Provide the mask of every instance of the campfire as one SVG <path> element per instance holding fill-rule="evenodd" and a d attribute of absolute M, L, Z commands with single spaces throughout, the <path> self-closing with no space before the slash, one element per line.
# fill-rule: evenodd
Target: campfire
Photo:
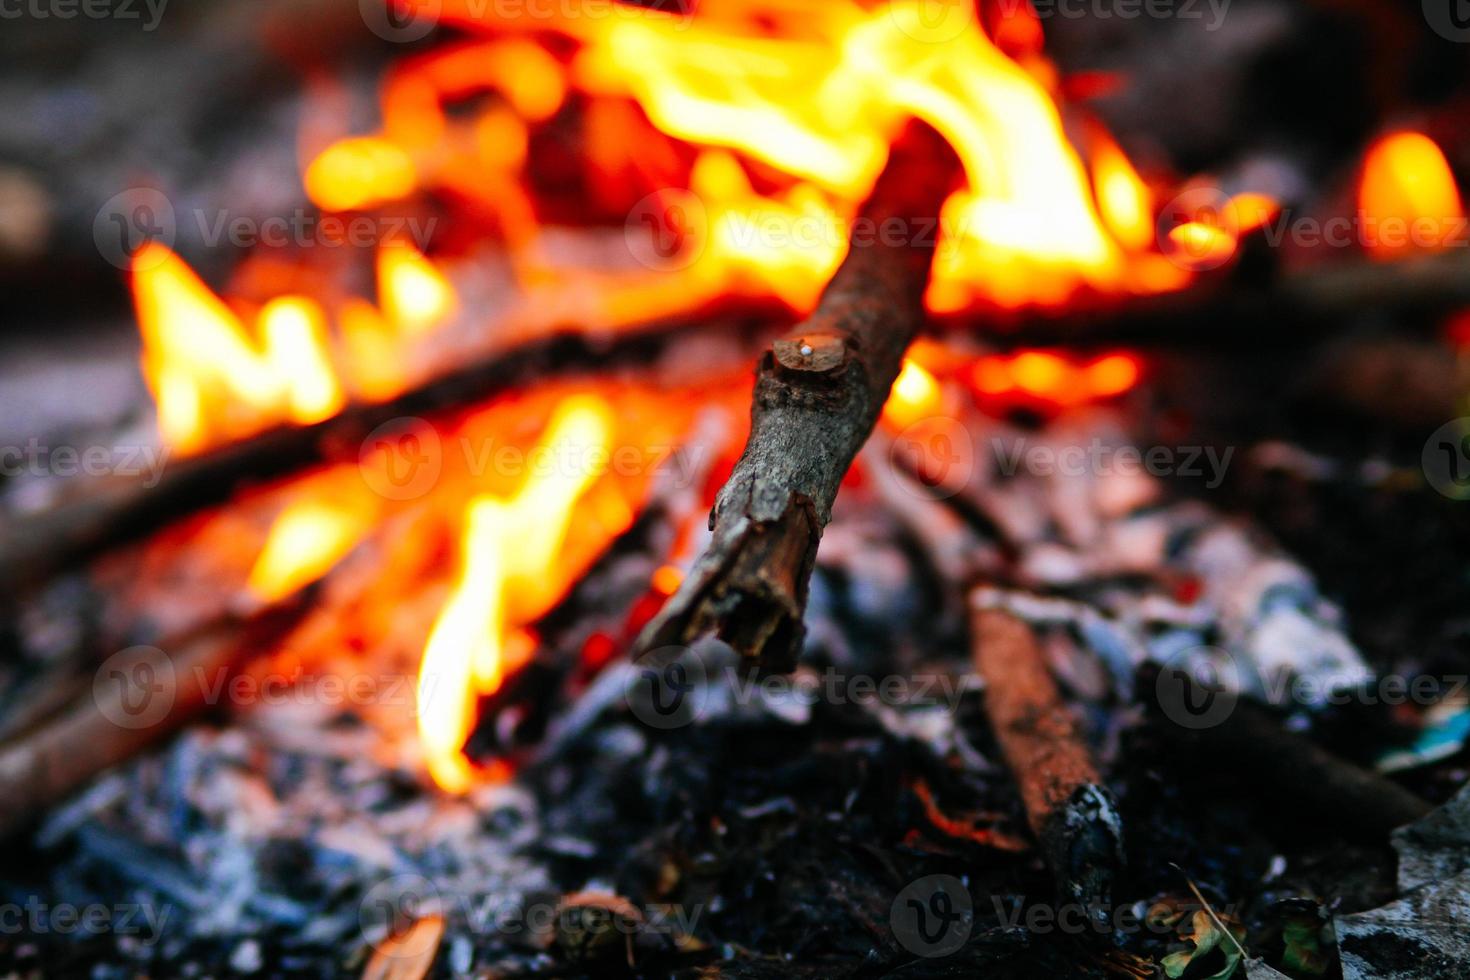
<path fill-rule="evenodd" d="M 1379 11 L 1252 3 L 1208 28 L 1171 3 L 1108 48 L 1108 11 L 1021 0 L 664 1 L 366 0 L 161 17 L 156 39 L 103 33 L 69 42 L 109 58 L 119 112 L 161 101 L 149 132 L 133 118 L 123 163 L 88 147 L 1 174 L 0 274 L 33 292 L 41 333 L 12 359 L 0 558 L 11 614 L 0 672 L 0 827 L 19 855 L 0 877 L 0 961 L 18 975 L 642 976 L 1445 977 L 1470 973 L 1458 912 L 1470 901 L 1463 549 L 1470 466 L 1464 351 L 1470 341 L 1462 87 L 1433 107 L 1389 83 L 1412 37 L 1443 61 L 1450 27 Z M 1273 58 L 1320 31 L 1329 50 L 1383 50 L 1342 74 L 1384 83 L 1363 119 L 1303 121 L 1219 67 L 1217 49 L 1294 80 Z M 200 80 L 135 98 L 147 51 L 168 46 L 159 78 Z M 168 147 L 143 166 L 130 153 L 162 132 Z M 1171 124 L 1178 99 L 1201 105 L 1191 128 Z M 52 332 L 57 310 L 79 310 L 85 326 Z M 98 211 L 75 223 L 62 190 Z M 92 230 L 79 263 L 70 225 Z"/>

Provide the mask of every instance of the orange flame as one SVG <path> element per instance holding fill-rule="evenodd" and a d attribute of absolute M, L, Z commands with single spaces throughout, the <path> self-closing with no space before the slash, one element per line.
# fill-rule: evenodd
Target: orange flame
<path fill-rule="evenodd" d="M 1403 131 L 1383 137 L 1368 150 L 1359 191 L 1359 210 L 1364 222 L 1365 244 L 1373 259 L 1390 259 L 1443 247 L 1454 234 L 1464 227 L 1465 217 L 1461 198 L 1448 163 L 1441 149 L 1424 134 Z"/>
<path fill-rule="evenodd" d="M 663 134 L 699 147 L 727 149 L 787 177 L 785 192 L 754 191 L 734 156 L 701 154 L 688 184 L 709 215 L 709 252 L 680 266 L 683 308 L 692 308 L 720 291 L 768 294 L 803 308 L 810 305 L 847 245 L 842 230 L 794 240 L 793 223 L 820 219 L 837 228 L 871 187 L 899 125 L 910 114 L 933 123 L 959 149 L 971 184 L 945 206 L 945 240 L 928 298 L 934 311 L 956 311 L 984 301 L 1007 307 L 1062 303 L 1079 288 L 1144 293 L 1180 287 L 1188 277 L 1152 252 L 1148 192 L 1116 145 L 1099 136 L 1091 178 L 1067 138 L 1054 96 L 1057 71 L 1038 54 L 1040 36 L 1034 17 L 1004 18 L 1006 55 L 984 34 L 969 4 L 950 4 L 936 19 L 931 0 L 900 0 L 875 6 L 839 0 L 818 7 L 781 0 L 706 0 L 691 17 L 627 7 L 608 17 L 498 12 L 494 18 L 472 0 L 446 0 L 442 18 L 498 36 L 491 40 L 451 45 L 405 63 L 385 84 L 382 134 L 343 140 L 312 161 L 307 174 L 341 186 L 313 186 L 312 198 L 325 206 L 408 196 L 405 160 L 420 160 L 417 185 L 449 187 L 501 212 L 522 241 L 535 224 L 502 177 L 524 165 L 526 132 L 561 107 L 571 89 L 586 96 L 587 142 L 609 161 L 608 140 L 629 143 L 622 157 L 655 159 L 639 126 L 609 129 L 604 107 L 632 99 Z M 481 90 L 496 91 L 503 99 L 462 124 L 444 105 Z M 676 301 L 665 288 L 658 298 L 636 289 L 626 301 L 649 303 L 648 316 L 667 315 Z M 551 55 L 552 30 L 577 43 L 572 57 Z M 740 228 L 784 226 L 781 238 L 733 234 Z M 398 147 L 402 157 L 383 152 L 380 142 Z"/>
<path fill-rule="evenodd" d="M 1136 385 L 1141 374 L 1138 359 L 1130 354 L 1109 354 L 1084 362 L 1075 361 L 1051 351 L 1022 351 L 1012 355 L 987 355 L 974 362 L 969 371 L 969 379 L 973 391 L 983 398 L 1023 398 L 1056 406 L 1071 406 L 1113 397 L 1126 392 Z"/>
<path fill-rule="evenodd" d="M 507 672 L 508 635 L 550 608 L 581 569 L 563 567 L 557 560 L 579 501 L 605 469 L 613 426 L 612 410 L 606 402 L 593 396 L 574 396 L 560 405 L 532 457 L 544 460 L 512 497 L 484 495 L 474 499 L 467 508 L 459 577 L 427 641 L 420 670 L 418 689 L 418 725 L 429 774 L 443 790 L 459 793 L 469 789 L 476 772 L 461 751 L 474 723 L 474 699 L 497 691 Z"/>

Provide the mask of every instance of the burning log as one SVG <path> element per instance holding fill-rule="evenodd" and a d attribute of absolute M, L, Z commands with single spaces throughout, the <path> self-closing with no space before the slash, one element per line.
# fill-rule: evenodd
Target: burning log
<path fill-rule="evenodd" d="M 680 588 L 641 636 L 642 650 L 689 642 L 713 630 L 744 655 L 773 670 L 792 670 L 803 637 L 802 619 L 818 543 L 842 478 L 872 430 L 908 347 L 923 319 L 922 301 L 938 229 L 937 216 L 959 170 L 956 155 L 932 129 L 915 121 L 897 143 L 855 227 L 878 232 L 873 242 L 854 235 L 849 254 L 825 291 L 813 317 L 763 355 L 758 367 L 749 440 L 710 517 L 713 539 Z"/>
<path fill-rule="evenodd" d="M 284 476 L 319 463 L 356 456 L 364 438 L 376 428 L 395 419 L 436 414 L 472 405 L 529 377 L 542 378 L 575 374 L 595 365 L 600 371 L 646 362 L 663 350 L 674 324 L 664 323 L 622 336 L 611 351 L 587 336 L 566 333 L 543 337 L 441 377 L 386 402 L 355 405 L 317 424 L 276 427 L 234 444 L 170 466 L 155 485 L 138 478 L 102 478 L 96 486 L 80 487 L 73 500 L 36 515 L 11 521 L 0 533 L 0 588 L 12 590 L 42 581 L 107 549 L 135 540 L 200 509 L 222 503 L 245 485 Z M 715 320 L 695 333 L 728 337 L 732 326 L 730 320 Z M 734 325 L 749 337 L 760 318 L 740 320 Z M 684 327 L 678 335 L 688 337 L 692 328 Z"/>
<path fill-rule="evenodd" d="M 972 604 L 971 615 L 974 663 L 985 683 L 984 700 L 988 718 L 1019 787 L 1029 822 L 1065 901 L 1081 904 L 1107 928 L 1113 881 L 1123 866 L 1121 820 L 1114 798 L 1103 785 L 1090 753 L 1048 672 L 1035 636 L 1026 624 L 1009 613 Z"/>
<path fill-rule="evenodd" d="M 147 647 L 120 654 L 100 670 L 95 684 L 58 718 L 40 725 L 0 750 L 0 839 L 15 832 L 106 769 L 127 759 L 173 732 L 208 707 L 210 686 L 220 683 L 242 659 L 284 637 L 311 608 L 316 589 L 311 586 L 246 618 L 228 616 L 183 639 L 171 655 Z"/>

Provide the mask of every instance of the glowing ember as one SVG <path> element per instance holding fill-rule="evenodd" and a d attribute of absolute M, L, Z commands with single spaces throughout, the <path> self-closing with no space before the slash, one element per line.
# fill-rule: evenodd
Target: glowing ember
<path fill-rule="evenodd" d="M 1137 359 L 1129 354 L 1104 355 L 1088 362 L 1078 362 L 1049 351 L 1023 351 L 1011 356 L 993 355 L 981 357 L 968 372 L 972 389 L 983 398 L 1021 398 L 1057 406 L 1076 405 L 1117 396 L 1131 389 L 1139 381 L 1140 371 Z"/>
<path fill-rule="evenodd" d="M 418 725 L 429 773 L 437 784 L 448 792 L 463 792 L 471 785 L 476 773 L 461 751 L 474 723 L 474 699 L 497 691 L 507 673 L 507 634 L 548 610 L 581 570 L 558 561 L 579 500 L 601 476 L 608 458 L 614 419 L 608 403 L 591 396 L 569 398 L 558 410 L 532 457 L 544 461 L 512 497 L 479 496 L 469 504 L 461 547 L 461 573 L 425 647 L 418 684 Z"/>
<path fill-rule="evenodd" d="M 1459 192 L 1444 154 L 1434 142 L 1420 133 L 1404 132 L 1385 136 L 1371 147 L 1366 157 L 1359 193 L 1359 208 L 1364 224 L 1364 243 L 1374 259 L 1389 259 L 1443 247 L 1447 240 L 1464 226 L 1465 217 Z"/>
<path fill-rule="evenodd" d="M 1238 240 L 1234 229 L 1222 226 L 1209 220 L 1201 219 L 1180 224 L 1168 230 L 1168 238 L 1177 250 L 1176 254 L 1184 261 L 1202 268 L 1210 268 L 1220 265 L 1234 254 Z"/>

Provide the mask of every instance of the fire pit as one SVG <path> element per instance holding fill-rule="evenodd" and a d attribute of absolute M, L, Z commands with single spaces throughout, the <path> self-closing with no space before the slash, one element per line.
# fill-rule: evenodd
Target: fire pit
<path fill-rule="evenodd" d="M 42 2 L 18 17 L 0 181 L 0 275 L 21 298 L 6 346 L 0 570 L 9 609 L 0 666 L 0 828 L 14 855 L 0 876 L 0 963 L 19 976 L 610 976 L 1410 978 L 1470 975 L 1461 917 L 1470 904 L 1465 588 L 1470 435 L 1463 351 L 1470 341 L 1461 29 L 1435 13 L 1258 0 L 1216 4 L 723 0 L 686 3 L 376 0 L 261 5 L 222 0 L 196 12 L 102 3 L 78 19 Z"/>

